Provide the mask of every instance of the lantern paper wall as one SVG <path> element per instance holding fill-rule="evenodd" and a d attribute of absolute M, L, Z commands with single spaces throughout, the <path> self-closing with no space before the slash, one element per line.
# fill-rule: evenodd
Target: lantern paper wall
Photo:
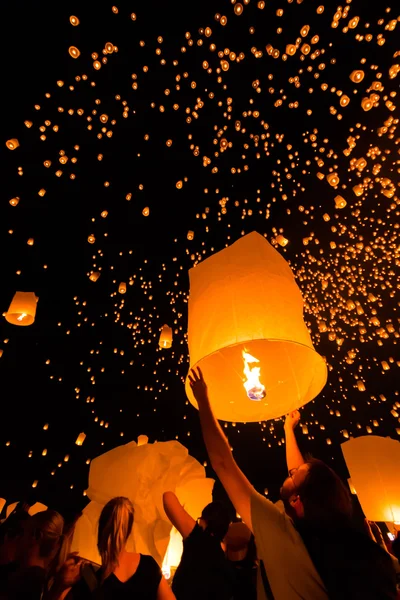
<path fill-rule="evenodd" d="M 173 338 L 172 328 L 165 324 L 162 328 L 159 340 L 159 346 L 162 348 L 171 348 L 172 344 L 172 336 Z"/>
<path fill-rule="evenodd" d="M 8 322 L 15 325 L 26 326 L 33 324 L 35 320 L 36 310 L 38 299 L 33 292 L 16 292 L 5 317 Z"/>
<path fill-rule="evenodd" d="M 161 566 L 170 541 L 171 525 L 163 509 L 162 495 L 166 491 L 174 491 L 189 513 L 195 518 L 199 517 L 203 508 L 212 500 L 212 491 L 214 480 L 205 478 L 205 468 L 188 454 L 188 450 L 176 441 L 149 443 L 140 446 L 133 442 L 117 447 L 93 460 L 90 466 L 88 496 L 91 501 L 86 507 L 76 525 L 72 545 L 72 551 L 78 551 L 80 556 L 96 563 L 100 562 L 96 544 L 98 520 L 104 504 L 117 495 L 130 498 L 135 508 L 135 516 L 132 536 L 128 543 L 128 549 L 151 555 Z M 171 560 L 176 554 L 176 534 L 172 541 Z"/>
<path fill-rule="evenodd" d="M 309 333 L 303 321 L 303 300 L 290 267 L 281 255 L 258 232 L 252 232 L 225 249 L 217 253 L 190 270 L 190 287 L 188 337 L 191 367 L 199 366 L 202 370 L 208 387 L 210 399 L 216 418 L 236 422 L 258 421 L 275 418 L 287 413 L 312 400 L 324 387 L 327 377 L 327 369 L 323 358 L 314 350 Z M 260 400 L 250 400 L 244 388 L 244 369 L 243 350 L 259 361 L 260 379 L 266 390 L 266 397 Z M 191 404 L 197 406 L 187 378 L 186 392 Z"/>
<path fill-rule="evenodd" d="M 352 484 L 356 492 L 365 516 L 371 521 L 394 522 L 400 523 L 400 479 L 398 475 L 400 460 L 400 442 L 390 438 L 368 435 L 344 442 L 341 447 L 350 475 Z"/>

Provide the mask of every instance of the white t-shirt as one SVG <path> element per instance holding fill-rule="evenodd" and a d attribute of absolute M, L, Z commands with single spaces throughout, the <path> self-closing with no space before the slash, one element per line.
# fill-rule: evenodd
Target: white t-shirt
<path fill-rule="evenodd" d="M 255 491 L 251 499 L 251 516 L 258 556 L 263 562 L 274 600 L 328 600 L 328 594 L 302 540 L 291 519 L 287 515 L 281 502 L 274 504 Z M 268 599 L 261 578 L 259 576 L 257 591 L 258 600 Z"/>

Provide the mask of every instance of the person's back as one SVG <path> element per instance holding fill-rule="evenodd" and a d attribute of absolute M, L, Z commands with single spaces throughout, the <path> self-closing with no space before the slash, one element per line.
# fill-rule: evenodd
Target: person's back
<path fill-rule="evenodd" d="M 104 507 L 100 516 L 98 531 L 98 548 L 102 561 L 102 566 L 96 574 L 97 582 L 93 596 L 102 600 L 122 600 L 130 598 L 136 598 L 146 600 L 174 600 L 173 594 L 165 580 L 162 576 L 160 568 L 152 557 L 126 551 L 126 544 L 132 531 L 134 516 L 134 509 L 128 498 L 117 497 L 109 501 Z"/>
<path fill-rule="evenodd" d="M 161 579 L 161 574 L 159 566 L 151 556 L 125 552 L 119 557 L 119 564 L 109 576 L 104 580 L 95 596 L 105 600 L 120 600 L 136 598 L 143 600 L 156 600 Z M 101 580 L 102 572 L 102 568 L 98 572 L 98 579 Z"/>
<path fill-rule="evenodd" d="M 233 597 L 234 585 L 234 573 L 225 556 L 219 540 L 197 524 L 183 543 L 183 552 L 181 561 L 175 573 L 172 585 L 177 600 L 202 600 L 206 598 L 210 600 L 228 600 Z"/>

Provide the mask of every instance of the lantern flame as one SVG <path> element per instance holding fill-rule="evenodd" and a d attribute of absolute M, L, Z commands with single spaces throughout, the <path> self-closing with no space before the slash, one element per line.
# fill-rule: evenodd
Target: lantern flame
<path fill-rule="evenodd" d="M 246 378 L 243 385 L 249 398 L 254 401 L 259 401 L 263 399 L 266 395 L 266 389 L 264 385 L 260 382 L 260 367 L 250 367 L 250 363 L 259 363 L 259 360 L 243 350 L 242 354 L 244 361 L 244 374 Z"/>
<path fill-rule="evenodd" d="M 23 313 L 18 317 L 17 318 L 18 321 L 22 321 L 27 315 L 24 313 Z"/>

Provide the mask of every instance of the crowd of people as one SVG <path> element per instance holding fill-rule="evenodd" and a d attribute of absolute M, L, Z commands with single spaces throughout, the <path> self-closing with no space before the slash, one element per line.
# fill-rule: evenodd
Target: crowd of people
<path fill-rule="evenodd" d="M 190 516 L 171 490 L 163 494 L 164 510 L 171 523 L 183 537 L 183 551 L 181 562 L 169 582 L 164 578 L 160 567 L 152 557 L 127 550 L 127 543 L 132 531 L 135 517 L 134 507 L 129 499 L 121 497 L 111 499 L 104 507 L 99 518 L 97 544 L 102 565 L 95 565 L 70 552 L 74 523 L 65 523 L 63 517 L 54 510 L 46 510 L 31 516 L 21 502 L 0 527 L 0 600 L 82 600 L 86 599 L 189 600 L 358 600 L 395 600 L 400 598 L 399 583 L 400 533 L 389 548 L 377 524 L 366 521 L 362 529 L 354 524 L 351 497 L 347 488 L 333 470 L 319 459 L 303 457 L 297 444 L 295 429 L 301 417 L 297 410 L 287 416 L 285 422 L 286 455 L 288 475 L 281 488 L 281 500 L 274 504 L 256 491 L 235 462 L 228 442 L 212 411 L 202 373 L 199 369 L 191 371 L 189 378 L 198 406 L 203 435 L 211 463 L 241 519 L 231 522 L 229 509 L 216 501 L 206 506 L 197 520 Z"/>

